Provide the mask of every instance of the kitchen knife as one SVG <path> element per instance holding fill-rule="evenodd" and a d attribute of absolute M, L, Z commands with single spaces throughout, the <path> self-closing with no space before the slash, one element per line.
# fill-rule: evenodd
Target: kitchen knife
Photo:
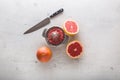
<path fill-rule="evenodd" d="M 40 22 L 31 28 L 29 29 L 25 32 L 23 33 L 26 34 L 27 34 L 35 31 L 45 26 L 50 23 L 50 19 L 63 12 L 65 10 L 62 8 L 60 9 L 51 15 Z"/>

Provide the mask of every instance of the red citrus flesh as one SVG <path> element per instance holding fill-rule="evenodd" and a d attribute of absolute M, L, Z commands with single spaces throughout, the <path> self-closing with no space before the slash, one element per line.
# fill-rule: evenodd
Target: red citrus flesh
<path fill-rule="evenodd" d="M 44 47 L 39 48 L 37 52 L 37 56 L 36 54 L 37 59 L 41 62 L 47 62 L 51 59 L 52 55 L 52 51 L 47 47 L 44 46 Z"/>
<path fill-rule="evenodd" d="M 81 55 L 83 48 L 79 41 L 74 41 L 70 42 L 67 46 L 66 51 L 69 57 L 70 56 L 72 58 L 79 58 L 80 54 Z"/>
<path fill-rule="evenodd" d="M 64 24 L 64 28 L 65 32 L 69 35 L 74 35 L 78 33 L 79 29 L 79 28 L 76 22 L 72 20 L 67 20 Z"/>
<path fill-rule="evenodd" d="M 49 43 L 53 45 L 59 45 L 61 42 L 62 44 L 62 42 L 64 39 L 64 32 L 61 28 L 57 27 L 53 27 L 49 29 L 47 33 L 47 38 Z"/>

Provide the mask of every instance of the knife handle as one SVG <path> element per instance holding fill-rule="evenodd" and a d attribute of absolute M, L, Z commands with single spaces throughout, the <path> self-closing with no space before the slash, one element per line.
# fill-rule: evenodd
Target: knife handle
<path fill-rule="evenodd" d="M 59 14 L 63 12 L 65 10 L 62 8 L 60 9 L 51 15 L 50 14 L 50 18 L 52 18 Z"/>

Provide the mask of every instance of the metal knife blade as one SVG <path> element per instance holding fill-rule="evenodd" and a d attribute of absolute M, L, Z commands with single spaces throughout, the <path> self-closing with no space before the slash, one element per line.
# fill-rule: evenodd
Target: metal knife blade
<path fill-rule="evenodd" d="M 25 32 L 23 33 L 26 34 L 27 34 L 37 30 L 45 26 L 50 23 L 50 18 L 48 18 L 50 17 L 46 18 L 39 23 L 34 26 Z"/>
<path fill-rule="evenodd" d="M 60 9 L 51 15 L 49 16 L 51 17 L 48 17 L 43 20 L 39 23 L 34 26 L 25 32 L 23 33 L 26 34 L 27 34 L 37 30 L 45 26 L 50 23 L 50 19 L 63 12 L 63 8 Z"/>

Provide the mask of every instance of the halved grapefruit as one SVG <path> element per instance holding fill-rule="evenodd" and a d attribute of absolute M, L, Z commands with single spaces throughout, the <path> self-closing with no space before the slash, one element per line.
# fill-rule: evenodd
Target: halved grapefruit
<path fill-rule="evenodd" d="M 74 59 L 79 58 L 81 55 L 83 51 L 83 48 L 81 44 L 78 40 L 75 40 L 69 43 L 68 44 L 66 48 L 66 52 L 68 56 Z"/>
<path fill-rule="evenodd" d="M 79 27 L 75 21 L 73 20 L 68 20 L 64 22 L 63 28 L 66 33 L 71 36 L 72 36 L 78 33 L 79 31 Z"/>

